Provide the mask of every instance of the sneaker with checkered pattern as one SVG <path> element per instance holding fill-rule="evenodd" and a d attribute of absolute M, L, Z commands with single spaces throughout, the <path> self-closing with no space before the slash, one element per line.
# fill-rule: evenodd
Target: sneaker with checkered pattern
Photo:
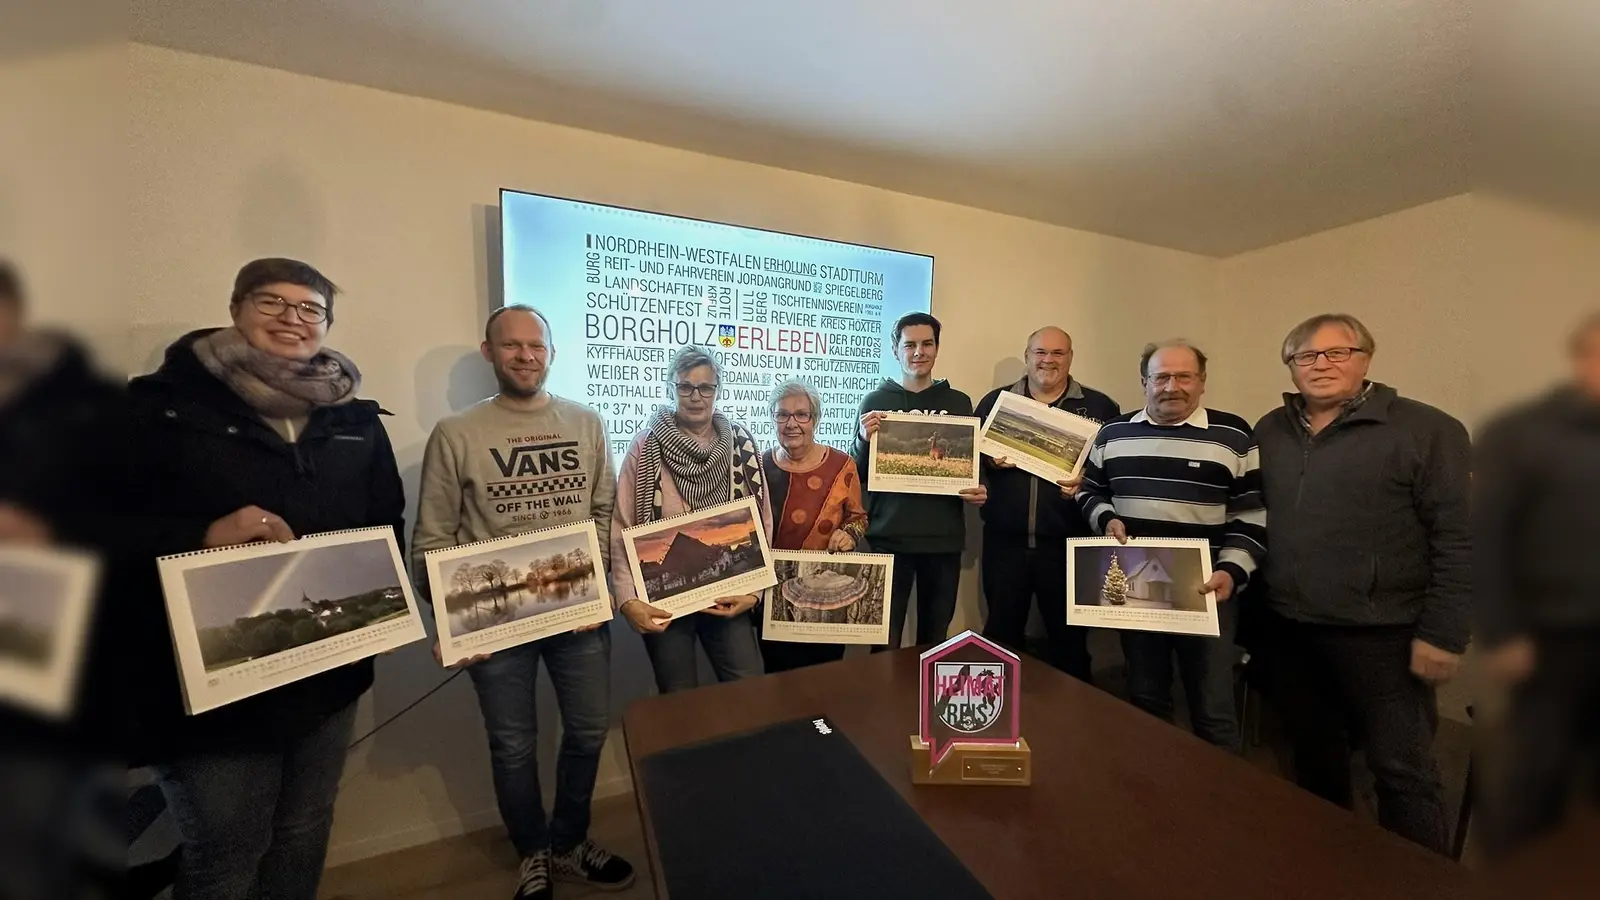
<path fill-rule="evenodd" d="M 568 852 L 553 854 L 552 865 L 554 876 L 557 880 L 584 884 L 601 891 L 621 891 L 632 885 L 635 877 L 633 866 L 587 839 Z"/>

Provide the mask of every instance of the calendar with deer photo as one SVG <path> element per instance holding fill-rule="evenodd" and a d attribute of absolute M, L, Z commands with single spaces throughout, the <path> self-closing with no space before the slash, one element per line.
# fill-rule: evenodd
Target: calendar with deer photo
<path fill-rule="evenodd" d="M 870 441 L 867 489 L 871 491 L 930 494 L 954 494 L 979 485 L 978 454 L 979 436 L 982 420 L 973 417 L 888 413 L 883 415 Z"/>
<path fill-rule="evenodd" d="M 444 665 L 611 620 L 613 613 L 595 522 L 586 521 L 426 553 L 424 558 Z"/>
<path fill-rule="evenodd" d="M 1071 625 L 1215 636 L 1220 635 L 1215 593 L 1200 592 L 1212 575 L 1210 544 L 1206 540 L 1134 538 L 1123 544 L 1112 538 L 1068 539 L 1068 587 L 1067 622 Z"/>

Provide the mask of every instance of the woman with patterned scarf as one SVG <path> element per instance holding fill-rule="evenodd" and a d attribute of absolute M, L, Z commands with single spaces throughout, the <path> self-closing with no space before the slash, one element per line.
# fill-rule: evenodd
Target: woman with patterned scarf
<path fill-rule="evenodd" d="M 621 612 L 643 637 L 661 693 L 698 687 L 695 639 L 704 647 L 719 682 L 760 675 L 764 671 L 751 612 L 758 599 L 753 594 L 720 598 L 711 608 L 677 618 L 641 600 L 626 559 L 622 529 L 687 513 L 748 496 L 756 498 L 764 529 L 771 533 L 771 511 L 764 488 L 760 455 L 748 430 L 714 411 L 722 373 L 714 360 L 700 347 L 684 346 L 670 364 L 676 405 L 656 411 L 647 428 L 633 439 L 619 473 L 612 531 L 612 588 Z"/>
<path fill-rule="evenodd" d="M 292 259 L 262 259 L 240 269 L 229 304 L 232 326 L 194 331 L 171 345 L 159 370 L 129 384 L 133 425 L 126 452 L 133 462 L 135 541 L 142 559 L 139 581 L 129 587 L 129 666 L 136 761 L 154 766 L 181 835 L 183 852 L 174 896 L 223 900 L 260 896 L 280 900 L 314 900 L 328 845 L 334 803 L 360 696 L 373 684 L 373 660 L 358 661 L 200 714 L 185 716 L 154 557 L 366 526 L 391 526 L 401 540 L 405 502 L 396 460 L 376 402 L 357 398 L 361 374 L 348 358 L 322 345 L 333 317 L 334 285 L 312 266 Z"/>

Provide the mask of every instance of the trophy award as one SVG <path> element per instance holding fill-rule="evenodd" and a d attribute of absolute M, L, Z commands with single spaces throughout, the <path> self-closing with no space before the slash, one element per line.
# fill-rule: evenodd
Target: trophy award
<path fill-rule="evenodd" d="M 1020 660 L 1016 654 L 969 630 L 923 653 L 920 658 L 919 693 L 919 735 L 910 736 L 912 779 L 915 784 L 992 785 L 1024 786 L 1031 783 L 1031 750 L 1020 734 Z"/>

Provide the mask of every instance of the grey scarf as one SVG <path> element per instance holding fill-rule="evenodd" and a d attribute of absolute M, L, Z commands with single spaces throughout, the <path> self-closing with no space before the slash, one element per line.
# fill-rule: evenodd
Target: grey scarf
<path fill-rule="evenodd" d="M 681 431 L 671 409 L 660 409 L 650 420 L 648 434 L 641 449 L 636 490 L 636 514 L 640 524 L 662 519 L 662 494 L 660 487 L 663 471 L 670 473 L 681 497 L 690 510 L 697 510 L 749 495 L 760 499 L 763 487 L 759 456 L 749 432 L 718 414 L 713 415 L 715 439 L 708 448 Z"/>
<path fill-rule="evenodd" d="M 315 408 L 345 404 L 355 399 L 362 377 L 352 361 L 338 352 L 324 348 L 309 360 L 296 360 L 280 357 L 251 346 L 237 328 L 228 327 L 199 338 L 192 346 L 195 356 L 209 372 L 223 382 L 260 415 L 271 418 L 294 418 L 309 415 Z"/>

